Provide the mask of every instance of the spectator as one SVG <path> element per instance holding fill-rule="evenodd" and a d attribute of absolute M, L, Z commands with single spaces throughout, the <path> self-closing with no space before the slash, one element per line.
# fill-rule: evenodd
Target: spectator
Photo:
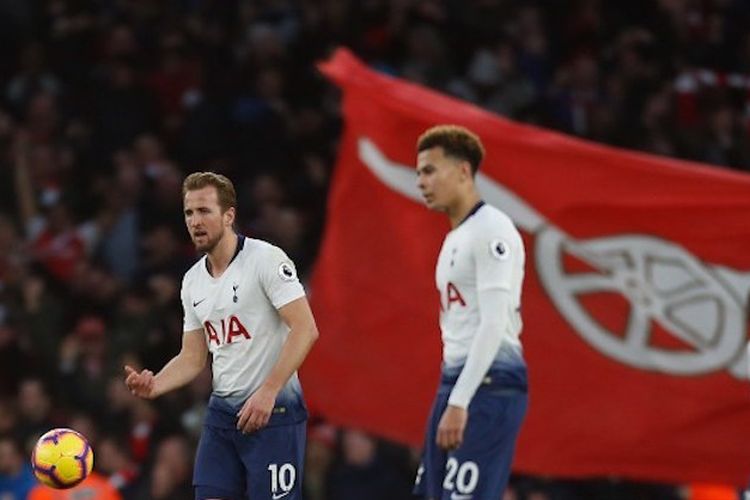
<path fill-rule="evenodd" d="M 52 401 L 49 391 L 40 378 L 26 378 L 20 382 L 18 393 L 19 413 L 19 424 L 17 428 L 17 432 L 25 447 L 29 449 L 40 435 L 55 427 L 56 420 L 53 414 Z"/>
<path fill-rule="evenodd" d="M 29 461 L 23 452 L 22 446 L 17 440 L 6 434 L 0 434 L 0 498 L 11 500 L 21 500 L 27 498 L 27 495 L 36 483 Z"/>
<path fill-rule="evenodd" d="M 303 485 L 306 499 L 311 500 L 326 500 L 326 481 L 329 468 L 335 456 L 336 436 L 336 428 L 324 422 L 317 422 L 308 426 L 308 441 L 306 449 L 305 472 Z"/>
<path fill-rule="evenodd" d="M 28 500 L 77 500 L 83 498 L 94 498 L 98 500 L 123 500 L 123 498 L 113 486 L 109 484 L 106 478 L 97 472 L 92 470 L 92 473 L 80 484 L 72 488 L 64 490 L 57 490 L 38 484 L 33 488 L 28 496 Z"/>
<path fill-rule="evenodd" d="M 341 454 L 338 460 L 331 466 L 327 483 L 328 487 L 327 498 L 331 500 L 342 500 L 355 498 L 365 500 L 410 498 L 411 494 L 408 487 L 400 482 L 401 478 L 396 465 L 391 462 L 385 460 L 377 443 L 372 437 L 358 430 L 348 429 L 342 432 L 341 439 Z"/>
<path fill-rule="evenodd" d="M 87 316 L 79 319 L 74 329 L 61 344 L 59 361 L 61 390 L 64 391 L 69 388 L 76 388 L 69 395 L 70 400 L 77 408 L 99 416 L 106 406 L 105 399 L 107 377 L 109 369 L 108 362 L 108 355 L 107 328 L 102 319 L 96 316 Z"/>
<path fill-rule="evenodd" d="M 193 491 L 191 482 L 192 476 L 192 459 L 193 453 L 186 438 L 177 434 L 166 438 L 161 442 L 157 450 L 155 461 L 150 471 L 150 476 L 145 487 L 136 498 L 146 500 L 182 500 L 193 497 Z"/>
<path fill-rule="evenodd" d="M 32 42 L 21 51 L 21 70 L 9 81 L 6 91 L 6 97 L 10 104 L 17 110 L 23 110 L 33 95 L 40 91 L 49 93 L 57 96 L 61 91 L 61 85 L 57 77 L 46 68 L 46 57 L 44 45 L 38 42 Z"/>
<path fill-rule="evenodd" d="M 142 486 L 142 477 L 140 468 L 131 455 L 126 439 L 116 434 L 109 434 L 103 436 L 99 441 L 97 448 L 97 468 L 108 478 L 108 482 L 119 491 L 124 500 L 130 500 Z"/>

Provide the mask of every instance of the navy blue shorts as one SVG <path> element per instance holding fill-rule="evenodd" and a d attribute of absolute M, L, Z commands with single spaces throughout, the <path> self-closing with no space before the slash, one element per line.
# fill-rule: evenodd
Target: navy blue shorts
<path fill-rule="evenodd" d="M 193 482 L 197 500 L 216 498 L 224 500 L 302 500 L 302 482 L 306 437 L 306 421 L 268 426 L 251 434 L 243 434 L 233 426 L 224 425 L 223 419 L 212 418 L 211 413 L 216 411 L 210 407 L 197 450 Z"/>
<path fill-rule="evenodd" d="M 468 409 L 468 420 L 461 446 L 449 452 L 438 447 L 435 440 L 438 425 L 446 406 L 453 384 L 442 384 L 433 405 L 426 430 L 422 462 L 418 471 L 414 489 L 415 495 L 438 500 L 498 500 L 502 497 L 508 481 L 517 437 L 527 410 L 528 396 L 525 388 L 512 388 L 481 385 L 472 399 Z"/>

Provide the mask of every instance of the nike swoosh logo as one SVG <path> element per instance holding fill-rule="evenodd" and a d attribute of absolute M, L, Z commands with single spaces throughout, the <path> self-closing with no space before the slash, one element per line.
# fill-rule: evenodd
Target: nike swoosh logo
<path fill-rule="evenodd" d="M 204 298 L 198 301 L 194 301 L 193 303 L 193 307 L 196 307 L 203 302 L 207 298 Z"/>
<path fill-rule="evenodd" d="M 291 490 L 279 494 L 273 493 L 272 494 L 272 498 L 273 500 L 277 500 L 286 496 L 290 493 L 291 493 Z"/>

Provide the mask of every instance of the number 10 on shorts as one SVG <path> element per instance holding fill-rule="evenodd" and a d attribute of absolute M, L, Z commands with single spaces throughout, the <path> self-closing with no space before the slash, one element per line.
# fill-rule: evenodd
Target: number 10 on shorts
<path fill-rule="evenodd" d="M 273 499 L 277 499 L 282 498 L 291 492 L 294 486 L 296 479 L 296 469 L 291 463 L 287 463 L 280 465 L 273 463 L 268 466 L 270 474 L 270 487 Z"/>

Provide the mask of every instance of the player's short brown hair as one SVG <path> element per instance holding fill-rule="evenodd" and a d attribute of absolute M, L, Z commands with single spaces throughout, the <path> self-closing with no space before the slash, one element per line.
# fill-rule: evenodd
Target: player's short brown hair
<path fill-rule="evenodd" d="M 212 172 L 194 172 L 186 177 L 183 182 L 182 189 L 183 200 L 188 191 L 192 191 L 201 189 L 205 187 L 211 186 L 216 187 L 219 204 L 223 212 L 237 205 L 236 198 L 236 192 L 232 182 L 226 176 Z"/>
<path fill-rule="evenodd" d="M 485 154 L 485 150 L 478 136 L 466 128 L 458 125 L 451 125 L 438 125 L 431 128 L 424 132 L 419 138 L 417 142 L 417 153 L 436 147 L 442 147 L 445 155 L 470 162 L 472 174 L 476 174 L 483 159 Z"/>

